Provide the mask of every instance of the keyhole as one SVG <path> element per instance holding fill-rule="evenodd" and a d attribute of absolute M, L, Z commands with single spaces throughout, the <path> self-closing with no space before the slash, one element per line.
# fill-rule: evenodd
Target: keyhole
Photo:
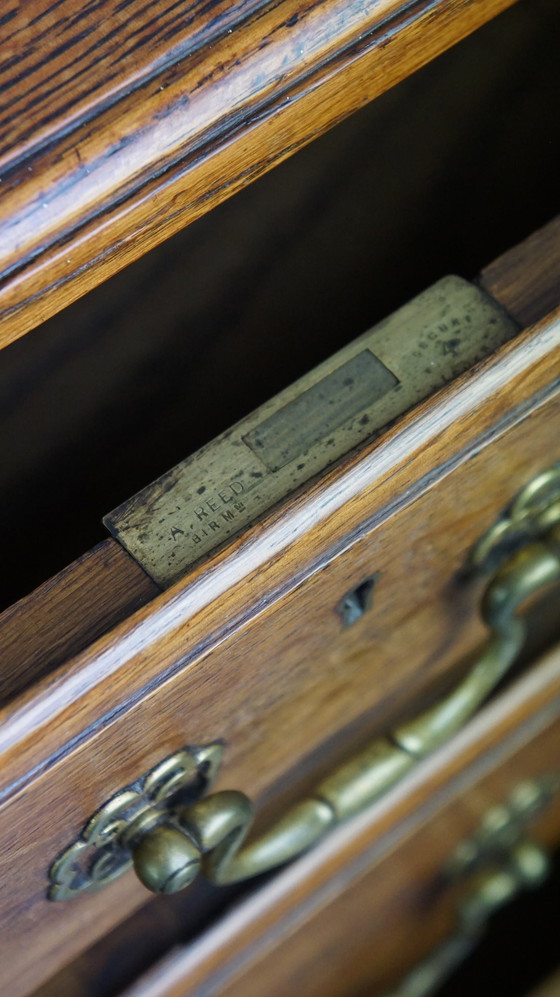
<path fill-rule="evenodd" d="M 341 617 L 343 627 L 347 628 L 356 622 L 371 608 L 373 600 L 373 593 L 375 585 L 379 576 L 379 572 L 364 580 L 345 594 L 345 595 L 339 603 L 337 609 Z"/>

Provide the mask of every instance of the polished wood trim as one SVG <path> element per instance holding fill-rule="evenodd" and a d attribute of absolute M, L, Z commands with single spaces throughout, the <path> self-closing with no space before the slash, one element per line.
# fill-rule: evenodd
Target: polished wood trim
<path fill-rule="evenodd" d="M 186 2 L 163 7 L 161 33 L 152 26 L 153 6 L 145 4 L 137 25 L 129 19 L 128 4 L 107 0 L 81 12 L 78 33 L 73 2 L 61 0 L 54 8 L 44 0 L 34 0 L 31 20 L 28 4 L 19 31 L 16 7 L 10 7 L 4 18 L 13 64 L 27 67 L 10 99 L 22 96 L 28 114 L 12 117 L 13 136 L 2 182 L 3 222 L 0 228 L 0 346 L 12 341 L 254 179 L 508 7 L 515 0 L 370 0 L 366 2 L 292 0 L 266 5 L 254 2 L 228 9 L 224 3 L 205 5 L 197 20 Z M 36 55 L 37 40 L 24 52 L 28 32 L 42 30 L 44 45 L 55 46 L 51 61 Z M 112 36 L 123 41 L 122 64 L 114 55 Z M 144 36 L 144 49 L 127 59 L 126 52 Z M 187 15 L 185 27 L 172 28 L 184 7 Z M 90 67 L 92 50 L 101 54 L 98 69 Z M 57 82 L 51 118 L 51 74 Z M 77 67 L 79 80 L 73 89 L 69 79 Z"/>
<path fill-rule="evenodd" d="M 2 9 L 0 25 L 4 59 L 0 65 L 0 92 L 6 97 L 0 112 L 0 168 L 5 171 L 32 157 L 87 120 L 93 122 L 103 111 L 186 58 L 202 52 L 265 10 L 267 5 L 263 0 L 245 0 L 232 4 L 225 0 L 182 2 L 159 0 L 157 6 L 132 0 L 101 0 L 80 5 L 73 0 L 30 0 L 24 5 L 7 0 Z"/>
<path fill-rule="evenodd" d="M 190 945 L 177 947 L 124 993 L 125 997 L 259 997 L 265 978 L 270 997 L 283 997 L 296 977 L 306 994 L 339 997 L 369 983 L 373 993 L 382 993 L 400 975 L 453 928 L 455 893 L 443 898 L 436 893 L 441 868 L 456 844 L 473 832 L 486 808 L 502 799 L 519 779 L 537 776 L 557 763 L 560 728 L 560 649 L 555 649 L 523 679 L 482 711 L 451 743 L 423 763 L 411 776 L 358 819 L 335 832 L 307 856 L 283 872 Z M 553 847 L 560 841 L 560 809 L 556 804 L 538 827 L 536 838 Z M 347 957 L 357 940 L 347 932 L 362 933 L 361 960 Z"/>

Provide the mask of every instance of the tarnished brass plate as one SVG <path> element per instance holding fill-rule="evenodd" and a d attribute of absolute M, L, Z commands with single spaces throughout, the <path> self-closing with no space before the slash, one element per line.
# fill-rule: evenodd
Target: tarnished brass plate
<path fill-rule="evenodd" d="M 360 443 L 379 434 L 386 425 L 499 346 L 517 332 L 515 325 L 488 296 L 459 277 L 447 276 L 243 420 L 103 518 L 108 529 L 160 586 L 166 587 L 183 575 L 193 564 L 242 531 L 265 512 Z"/>

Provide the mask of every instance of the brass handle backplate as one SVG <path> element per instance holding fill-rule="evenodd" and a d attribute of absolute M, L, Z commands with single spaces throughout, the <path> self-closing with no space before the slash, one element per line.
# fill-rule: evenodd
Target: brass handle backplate
<path fill-rule="evenodd" d="M 525 639 L 527 627 L 516 611 L 526 598 L 560 579 L 560 465 L 556 465 L 531 482 L 475 548 L 471 562 L 477 571 L 498 565 L 482 599 L 482 617 L 491 634 L 467 676 L 451 692 L 419 716 L 374 741 L 336 769 L 305 799 L 295 805 L 266 833 L 242 848 L 253 819 L 253 806 L 243 792 L 224 790 L 205 797 L 217 773 L 224 748 L 219 741 L 202 747 L 187 747 L 164 760 L 143 778 L 112 797 L 88 822 L 77 839 L 50 867 L 49 899 L 62 901 L 99 888 L 124 873 L 132 864 L 143 885 L 157 893 L 171 893 L 185 888 L 201 869 L 212 882 L 225 885 L 251 877 L 291 860 L 322 838 L 332 827 L 367 808 L 465 723 L 499 682 L 516 659 Z"/>

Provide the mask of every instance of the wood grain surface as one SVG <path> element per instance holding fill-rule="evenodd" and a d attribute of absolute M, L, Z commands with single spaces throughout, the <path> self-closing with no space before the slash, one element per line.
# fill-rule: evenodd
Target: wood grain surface
<path fill-rule="evenodd" d="M 228 745 L 220 786 L 243 789 L 261 805 L 299 794 L 308 781 L 371 735 L 418 706 L 483 638 L 476 608 L 482 584 L 464 582 L 459 575 L 470 546 L 526 480 L 556 457 L 560 321 L 552 318 L 518 338 L 403 419 L 382 440 L 365 447 L 228 548 L 41 681 L 3 711 L 0 730 L 2 798 L 0 813 L 0 882 L 12 884 L 14 861 L 24 855 L 18 878 L 2 908 L 2 940 L 11 958 L 3 960 L 4 988 L 9 997 L 24 993 L 148 899 L 130 875 L 100 893 L 69 904 L 49 904 L 44 897 L 47 865 L 79 831 L 85 819 L 111 795 L 181 745 L 224 737 Z M 356 627 L 342 632 L 336 607 L 343 592 L 374 571 L 381 572 L 373 608 Z M 26 956 L 31 944 L 36 955 L 32 966 Z"/>
<path fill-rule="evenodd" d="M 73 656 L 156 595 L 160 590 L 131 557 L 114 541 L 106 540 L 35 590 L 24 600 L 7 609 L 0 617 L 0 627 L 3 661 L 10 664 L 0 672 L 0 702 L 6 702 L 19 691 Z"/>
<path fill-rule="evenodd" d="M 301 993 L 311 997 L 382 997 L 411 967 L 454 930 L 456 906 L 465 890 L 465 885 L 447 886 L 442 873 L 453 850 L 476 830 L 480 820 L 489 807 L 504 801 L 517 783 L 558 769 L 560 742 L 560 651 L 556 650 L 520 682 L 489 706 L 449 745 L 419 767 L 415 774 L 356 821 L 339 830 L 309 855 L 284 872 L 189 945 L 178 947 L 122 995 L 128 997 L 260 997 L 282 997 Z M 530 837 L 554 851 L 560 843 L 560 807 L 558 799 L 530 827 Z M 80 997 L 80 983 L 64 997 Z"/>
<path fill-rule="evenodd" d="M 497 296 L 508 312 L 523 327 L 532 324 L 548 311 L 558 306 L 560 295 L 560 215 L 534 233 L 525 241 L 506 252 L 484 269 L 480 276 L 480 283 L 492 296 Z M 527 265 L 531 258 L 539 263 L 535 266 Z"/>
<path fill-rule="evenodd" d="M 285 0 L 281 3 L 204 4 L 162 3 L 155 17 L 153 5 L 109 0 L 93 2 L 77 11 L 74 0 L 35 0 L 24 8 L 11 2 L 0 21 L 6 59 L 0 71 L 0 85 L 6 96 L 0 126 L 3 145 L 0 316 L 2 320 L 1 345 L 10 342 L 223 200 L 362 105 L 383 92 L 512 4 L 513 0 L 371 0 L 367 4 L 332 0 L 322 3 Z"/>

